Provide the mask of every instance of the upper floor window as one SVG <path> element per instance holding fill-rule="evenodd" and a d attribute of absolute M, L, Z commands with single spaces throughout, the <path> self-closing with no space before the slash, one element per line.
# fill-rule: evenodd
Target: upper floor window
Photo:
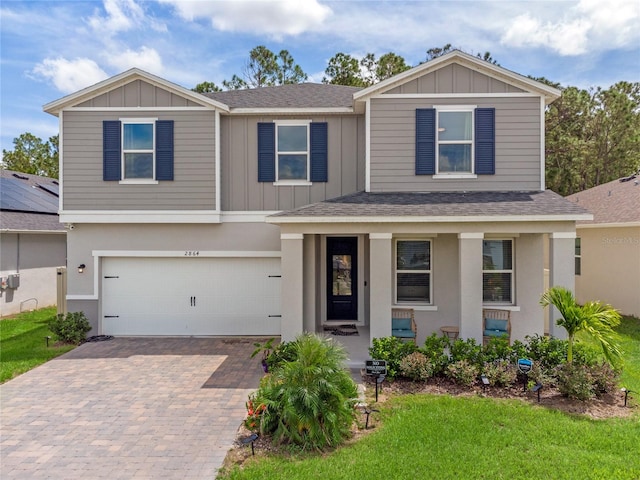
<path fill-rule="evenodd" d="M 123 183 L 156 183 L 160 181 L 172 181 L 174 177 L 174 120 L 166 120 L 131 118 L 124 118 L 120 120 L 103 120 L 103 181 L 119 181 Z"/>
<path fill-rule="evenodd" d="M 501 240 L 483 240 L 483 303 L 514 304 L 514 298 L 513 294 L 514 288 L 513 242 L 511 239 Z"/>
<path fill-rule="evenodd" d="M 277 159 L 277 164 L 276 181 L 309 181 L 309 123 L 302 124 L 276 123 L 277 134 L 276 151 Z"/>
<path fill-rule="evenodd" d="M 474 129 L 473 120 L 473 108 L 470 107 L 468 110 L 456 111 L 437 109 L 437 173 L 473 173 L 473 133 Z"/>
<path fill-rule="evenodd" d="M 396 303 L 431 303 L 431 241 L 427 240 L 396 240 Z"/>
<path fill-rule="evenodd" d="M 139 121 L 134 123 L 122 122 L 122 130 L 123 146 L 122 151 L 123 171 L 123 179 L 155 179 L 155 164 L 154 159 L 155 153 L 154 144 L 155 146 L 154 137 L 155 123 L 153 119 L 145 122 Z"/>
<path fill-rule="evenodd" d="M 279 120 L 271 122 L 258 122 L 257 127 L 257 140 L 258 182 L 272 182 L 276 185 L 309 185 L 309 182 L 328 182 L 328 124 L 324 122 L 312 122 L 308 120 Z"/>

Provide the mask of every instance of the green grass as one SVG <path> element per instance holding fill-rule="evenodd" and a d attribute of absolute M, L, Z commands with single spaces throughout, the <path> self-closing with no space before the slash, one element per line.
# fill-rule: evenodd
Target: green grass
<path fill-rule="evenodd" d="M 637 451 L 640 425 L 637 417 L 626 419 L 592 420 L 512 400 L 497 400 L 488 398 L 416 395 L 395 398 L 382 410 L 383 423 L 372 433 L 351 446 L 341 448 L 328 455 L 307 455 L 294 458 L 260 458 L 242 469 L 236 468 L 221 477 L 233 480 L 286 478 L 290 480 L 314 478 L 333 479 L 474 479 L 636 479 L 640 477 L 640 456 L 630 453 Z"/>
<path fill-rule="evenodd" d="M 621 325 L 616 329 L 620 337 L 620 344 L 624 357 L 624 366 L 621 378 L 621 385 L 635 392 L 640 392 L 640 318 L 628 316 L 624 316 Z"/>
<path fill-rule="evenodd" d="M 56 307 L 51 307 L 20 314 L 14 317 L 0 320 L 0 383 L 3 383 L 74 348 L 73 344 L 57 347 L 53 346 L 56 340 L 55 336 L 51 333 L 47 326 L 47 321 L 56 314 Z M 52 337 L 47 348 L 45 340 L 46 335 Z"/>

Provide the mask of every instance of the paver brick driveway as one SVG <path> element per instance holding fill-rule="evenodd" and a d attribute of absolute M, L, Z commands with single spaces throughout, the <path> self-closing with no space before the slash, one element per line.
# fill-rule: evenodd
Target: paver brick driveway
<path fill-rule="evenodd" d="M 257 387 L 262 373 L 258 361 L 250 357 L 255 339 L 187 338 L 117 338 L 110 341 L 86 344 L 0 386 L 1 479 L 147 479 L 172 478 L 187 479 L 214 478 L 246 413 L 245 402 L 248 394 Z"/>

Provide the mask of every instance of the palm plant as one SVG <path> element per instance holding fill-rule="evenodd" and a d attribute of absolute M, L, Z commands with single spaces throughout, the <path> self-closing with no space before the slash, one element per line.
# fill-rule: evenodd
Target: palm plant
<path fill-rule="evenodd" d="M 567 362 L 571 364 L 573 357 L 573 343 L 577 332 L 583 331 L 593 338 L 600 346 L 605 357 L 612 364 L 618 363 L 621 357 L 621 352 L 616 341 L 616 335 L 613 329 L 620 324 L 621 316 L 611 305 L 596 301 L 590 301 L 581 306 L 576 301 L 572 292 L 564 287 L 557 286 L 549 289 L 542 296 L 540 302 L 543 307 L 551 305 L 555 307 L 563 318 L 557 319 L 557 325 L 566 329 L 568 336 Z"/>
<path fill-rule="evenodd" d="M 264 378 L 253 402 L 266 405 L 260 421 L 260 432 L 273 434 L 274 441 L 281 443 L 290 442 L 301 446 L 305 449 L 321 449 L 338 445 L 349 435 L 355 414 L 354 407 L 357 397 L 357 389 L 349 373 L 344 367 L 346 354 L 342 346 L 331 339 L 311 334 L 304 334 L 296 339 L 295 344 L 296 353 L 295 360 L 284 362 Z"/>

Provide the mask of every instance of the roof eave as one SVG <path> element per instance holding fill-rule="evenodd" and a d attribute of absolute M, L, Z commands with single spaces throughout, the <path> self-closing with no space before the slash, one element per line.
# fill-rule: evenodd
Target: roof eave
<path fill-rule="evenodd" d="M 500 223 L 513 222 L 574 221 L 591 220 L 594 216 L 590 214 L 566 214 L 562 215 L 506 215 L 484 216 L 367 216 L 271 216 L 266 218 L 265 221 L 272 224 L 293 224 L 316 223 L 326 224 L 331 223 L 464 223 L 495 222 Z"/>
<path fill-rule="evenodd" d="M 58 117 L 59 112 L 72 105 L 83 102 L 89 99 L 138 79 L 144 80 L 154 85 L 191 100 L 204 106 L 215 108 L 228 112 L 230 107 L 222 103 L 163 79 L 157 76 L 136 68 L 133 68 L 126 71 L 54 101 L 48 103 L 43 106 L 43 111 Z"/>
<path fill-rule="evenodd" d="M 228 113 L 232 115 L 258 115 L 281 114 L 355 114 L 354 107 L 282 107 L 280 108 L 230 108 Z"/>

